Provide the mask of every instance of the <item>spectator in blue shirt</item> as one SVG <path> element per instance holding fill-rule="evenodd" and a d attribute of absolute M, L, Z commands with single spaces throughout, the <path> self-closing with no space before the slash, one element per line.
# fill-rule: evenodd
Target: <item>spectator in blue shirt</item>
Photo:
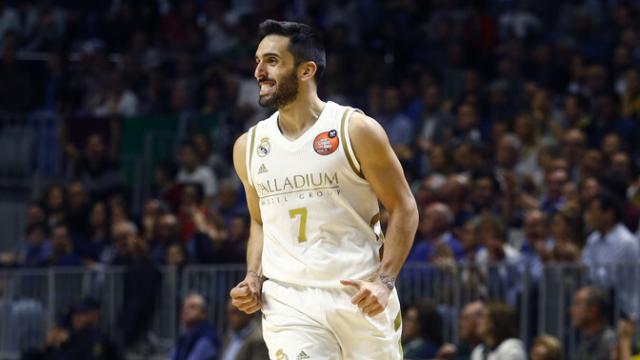
<path fill-rule="evenodd" d="M 263 339 L 261 324 L 258 318 L 253 314 L 246 314 L 237 309 L 229 301 L 226 310 L 229 330 L 223 342 L 221 353 L 220 360 L 260 360 L 269 358 L 267 347 Z"/>
<path fill-rule="evenodd" d="M 43 223 L 36 223 L 29 226 L 27 230 L 27 242 L 21 245 L 17 253 L 17 261 L 19 265 L 29 267 L 36 267 L 45 265 L 51 254 L 51 243 L 48 237 L 47 225 Z"/>
<path fill-rule="evenodd" d="M 177 339 L 175 347 L 172 351 L 170 357 L 171 360 L 212 360 L 217 359 L 219 348 L 219 341 L 214 329 L 207 319 L 206 301 L 202 295 L 193 292 L 185 297 L 182 309 L 181 317 L 181 321 L 186 331 Z"/>
<path fill-rule="evenodd" d="M 550 253 L 553 247 L 552 241 L 548 236 L 546 215 L 541 211 L 536 209 L 526 213 L 524 220 L 524 238 L 520 249 L 521 259 L 533 276 L 537 279 L 542 273 L 543 263 L 550 257 Z"/>
<path fill-rule="evenodd" d="M 66 225 L 60 224 L 54 226 L 51 232 L 51 243 L 52 251 L 48 262 L 50 266 L 83 266 L 82 259 L 75 251 L 73 243 L 70 238 L 69 230 Z"/>
<path fill-rule="evenodd" d="M 420 238 L 412 250 L 409 256 L 408 261 L 420 262 L 431 261 L 435 254 L 437 245 L 445 245 L 450 248 L 456 260 L 460 260 L 464 254 L 464 250 L 462 246 L 452 233 L 451 229 L 454 219 L 454 215 L 447 205 L 438 202 L 430 204 L 424 209 L 419 231 Z"/>
<path fill-rule="evenodd" d="M 583 251 L 582 262 L 586 265 L 592 265 L 616 263 L 626 263 L 637 262 L 640 257 L 640 246 L 637 239 L 621 222 L 623 211 L 622 203 L 612 195 L 606 193 L 602 193 L 592 199 L 585 213 L 585 220 L 588 226 L 594 230 L 587 238 L 587 243 Z"/>

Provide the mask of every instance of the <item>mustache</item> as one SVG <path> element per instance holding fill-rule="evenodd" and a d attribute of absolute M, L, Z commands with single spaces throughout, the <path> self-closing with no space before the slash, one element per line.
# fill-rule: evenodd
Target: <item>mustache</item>
<path fill-rule="evenodd" d="M 260 78 L 256 81 L 260 82 L 265 81 L 271 81 L 275 82 L 275 80 L 268 78 Z"/>

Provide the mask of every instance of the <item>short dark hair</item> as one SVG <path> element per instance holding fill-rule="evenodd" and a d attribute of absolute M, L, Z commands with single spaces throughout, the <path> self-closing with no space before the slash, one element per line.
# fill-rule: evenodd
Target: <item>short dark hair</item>
<path fill-rule="evenodd" d="M 326 57 L 325 48 L 320 34 L 310 26 L 302 23 L 282 21 L 277 21 L 269 19 L 262 22 L 259 26 L 259 37 L 260 41 L 269 35 L 280 35 L 289 38 L 290 42 L 287 50 L 292 53 L 296 66 L 305 61 L 312 61 L 316 63 L 317 69 L 314 78 L 317 83 L 320 79 L 326 66 Z"/>
<path fill-rule="evenodd" d="M 598 312 L 600 317 L 604 319 L 608 319 L 611 308 L 611 303 L 609 293 L 605 290 L 599 287 L 592 286 L 587 288 L 587 294 L 586 301 L 588 305 L 597 307 Z"/>
<path fill-rule="evenodd" d="M 497 345 L 508 339 L 517 337 L 518 320 L 515 313 L 514 309 L 510 306 L 502 302 L 493 301 L 486 304 L 485 306 L 492 324 L 492 332 Z"/>
<path fill-rule="evenodd" d="M 601 210 L 604 211 L 612 211 L 614 216 L 614 220 L 616 223 L 621 221 L 623 217 L 624 209 L 623 203 L 618 197 L 614 195 L 609 191 L 604 191 L 597 195 L 592 199 L 592 203 L 597 201 Z"/>
<path fill-rule="evenodd" d="M 418 320 L 420 327 L 422 336 L 436 344 L 438 346 L 442 345 L 443 341 L 441 327 L 442 329 L 442 319 L 435 303 L 430 300 L 420 300 L 412 306 L 416 308 L 418 315 Z"/>

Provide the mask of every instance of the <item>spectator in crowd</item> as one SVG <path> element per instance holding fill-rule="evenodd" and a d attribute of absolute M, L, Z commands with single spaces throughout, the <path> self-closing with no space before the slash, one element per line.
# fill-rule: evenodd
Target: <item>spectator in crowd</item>
<path fill-rule="evenodd" d="M 180 148 L 180 159 L 181 167 L 177 175 L 177 180 L 182 183 L 196 183 L 200 185 L 204 191 L 205 203 L 207 207 L 211 205 L 217 192 L 217 180 L 211 169 L 199 162 L 195 146 L 191 143 L 187 142 L 182 144 Z"/>
<path fill-rule="evenodd" d="M 149 253 L 153 262 L 158 265 L 164 263 L 167 255 L 168 248 L 174 244 L 181 244 L 180 233 L 180 225 L 176 216 L 172 214 L 168 213 L 159 216 L 157 221 L 154 227 L 153 236 L 150 240 L 149 247 Z"/>
<path fill-rule="evenodd" d="M 164 263 L 159 265 L 166 265 L 181 270 L 188 262 L 187 252 L 184 247 L 181 243 L 171 243 L 167 248 Z"/>
<path fill-rule="evenodd" d="M 129 351 L 144 349 L 148 344 L 146 336 L 151 324 L 156 306 L 160 287 L 160 274 L 149 257 L 148 246 L 141 238 L 135 225 L 130 222 L 122 222 L 114 224 L 114 231 L 115 257 L 112 264 L 124 266 L 125 270 L 123 276 L 123 290 L 122 295 L 125 300 L 120 310 L 118 324 L 122 330 L 121 334 L 124 345 Z"/>
<path fill-rule="evenodd" d="M 585 222 L 593 231 L 587 239 L 587 243 L 583 251 L 582 258 L 582 262 L 586 265 L 598 265 L 616 263 L 629 263 L 636 262 L 640 257 L 640 244 L 633 234 L 621 223 L 622 217 L 622 206 L 619 199 L 608 193 L 602 193 L 591 200 L 585 214 Z"/>
<path fill-rule="evenodd" d="M 259 319 L 253 314 L 246 314 L 240 311 L 228 302 L 226 308 L 227 322 L 229 330 L 223 340 L 219 360 L 260 360 L 269 358 L 267 347 L 262 337 L 261 325 Z"/>
<path fill-rule="evenodd" d="M 529 269 L 535 278 L 541 277 L 543 264 L 549 259 L 553 244 L 547 235 L 547 223 L 545 213 L 539 210 L 532 210 L 527 212 L 524 218 L 524 224 L 523 228 L 524 234 L 523 242 L 520 251 L 521 258 Z"/>
<path fill-rule="evenodd" d="M 562 347 L 558 339 L 546 334 L 542 334 L 535 338 L 530 352 L 530 360 L 562 360 Z"/>
<path fill-rule="evenodd" d="M 569 178 L 573 179 L 577 178 L 579 174 L 578 171 L 577 166 L 580 162 L 586 149 L 586 137 L 582 131 L 574 128 L 565 132 L 562 140 L 563 150 L 563 157 L 568 163 Z"/>
<path fill-rule="evenodd" d="M 470 212 L 477 214 L 490 213 L 499 213 L 499 208 L 497 199 L 500 192 L 500 186 L 494 175 L 486 171 L 477 171 L 472 174 L 471 179 L 472 183 L 471 187 L 470 202 L 471 207 Z"/>
<path fill-rule="evenodd" d="M 416 262 L 432 262 L 435 255 L 435 250 L 438 245 L 442 244 L 450 248 L 456 259 L 460 259 L 463 255 L 463 250 L 462 246 L 454 236 L 451 230 L 454 220 L 453 215 L 449 207 L 442 203 L 432 203 L 423 209 L 422 219 L 419 228 L 419 240 L 415 242 L 407 261 Z"/>
<path fill-rule="evenodd" d="M 439 348 L 436 358 L 441 359 L 445 359 L 458 360 L 469 359 L 473 350 L 482 342 L 477 331 L 478 321 L 484 309 L 484 304 L 480 301 L 474 301 L 465 305 L 460 314 L 458 322 L 458 333 L 459 343 L 456 345 L 448 343 Z"/>
<path fill-rule="evenodd" d="M 173 210 L 177 209 L 180 200 L 181 186 L 176 181 L 178 168 L 172 161 L 165 161 L 157 165 L 157 166 L 154 170 L 154 174 L 151 195 L 152 198 L 160 200 L 168 205 Z"/>
<path fill-rule="evenodd" d="M 418 130 L 420 131 L 417 141 L 417 145 L 421 151 L 426 152 L 430 151 L 433 145 L 441 143 L 445 138 L 445 133 L 448 129 L 450 133 L 454 119 L 452 115 L 442 107 L 444 106 L 440 87 L 437 84 L 433 83 L 426 86 L 422 94 L 423 108 L 422 121 Z"/>
<path fill-rule="evenodd" d="M 68 313 L 59 317 L 54 325 L 49 329 L 44 347 L 40 349 L 30 349 L 24 352 L 22 358 L 26 360 L 73 360 L 77 359 L 96 360 L 118 360 L 123 359 L 120 349 L 101 329 L 100 303 L 92 298 L 85 298 L 80 302 L 73 306 Z"/>
<path fill-rule="evenodd" d="M 73 167 L 72 178 L 81 181 L 94 199 L 105 199 L 123 186 L 123 181 L 116 164 L 109 157 L 104 139 L 100 134 L 94 133 L 87 138 L 85 150 L 83 154 L 74 162 Z"/>
<path fill-rule="evenodd" d="M 554 214 L 551 225 L 551 230 L 553 246 L 551 253 L 551 260 L 558 262 L 566 262 L 575 263 L 579 261 L 582 248 L 584 244 L 585 238 L 583 234 L 584 228 L 582 216 L 577 208 L 573 207 L 565 207 Z"/>
<path fill-rule="evenodd" d="M 442 337 L 441 333 L 442 321 L 435 304 L 426 301 L 416 303 L 410 306 L 404 311 L 404 315 L 402 323 L 403 327 L 402 332 L 402 346 L 404 356 L 410 359 L 414 358 L 421 359 L 425 358 L 428 359 L 433 358 L 442 344 Z"/>
<path fill-rule="evenodd" d="M 485 359 L 492 360 L 497 359 L 522 360 L 526 359 L 526 353 L 522 341 L 517 339 L 517 321 L 515 311 L 509 306 L 503 303 L 495 302 L 489 302 L 484 307 L 480 314 L 477 326 L 477 333 L 483 342 L 474 349 L 471 355 L 471 360 L 478 360 Z"/>
<path fill-rule="evenodd" d="M 70 237 L 69 230 L 67 226 L 63 224 L 58 224 L 53 226 L 51 233 L 51 254 L 47 262 L 49 266 L 79 266 L 83 265 L 82 259 L 75 251 L 73 243 Z"/>
<path fill-rule="evenodd" d="M 567 172 L 563 169 L 556 169 L 548 172 L 545 176 L 545 191 L 540 205 L 540 209 L 549 216 L 551 216 L 563 206 L 566 200 L 563 195 L 563 189 L 568 180 Z"/>
<path fill-rule="evenodd" d="M 47 219 L 48 226 L 52 226 L 59 223 L 63 223 L 66 219 L 66 193 L 63 187 L 59 185 L 52 185 L 45 193 L 43 203 Z"/>
<path fill-rule="evenodd" d="M 380 112 L 374 114 L 375 117 L 386 130 L 389 135 L 390 142 L 396 151 L 403 156 L 399 158 L 404 159 L 412 157 L 410 146 L 413 139 L 413 125 L 410 119 L 401 113 L 400 109 L 401 95 L 398 88 L 394 86 L 388 86 L 383 88 Z"/>
<path fill-rule="evenodd" d="M 480 218 L 476 228 L 476 234 L 478 241 L 483 247 L 477 252 L 476 257 L 477 263 L 486 265 L 504 262 L 508 264 L 516 264 L 520 258 L 519 252 L 512 247 L 507 241 L 507 235 L 505 225 L 501 222 L 499 218 L 493 215 L 485 215 Z"/>
<path fill-rule="evenodd" d="M 99 95 L 101 96 L 94 100 L 93 113 L 96 117 L 121 116 L 132 116 L 137 113 L 138 101 L 136 94 L 129 89 L 126 84 L 126 80 L 120 72 L 114 72 L 110 77 L 108 86 L 105 92 Z"/>
<path fill-rule="evenodd" d="M 595 287 L 582 287 L 574 296 L 570 311 L 572 326 L 578 330 L 582 336 L 582 340 L 579 344 L 576 353 L 572 355 L 578 358 L 585 359 L 609 359 L 616 344 L 616 334 L 614 330 L 608 326 L 608 322 L 610 307 L 610 301 L 608 293 L 603 289 Z"/>
<path fill-rule="evenodd" d="M 67 355 L 69 359 L 108 360 L 117 360 L 122 358 L 119 350 L 114 343 L 107 335 L 103 333 L 101 328 L 100 305 L 95 299 L 86 298 L 72 310 L 71 321 L 72 333 L 71 331 L 69 350 Z"/>
<path fill-rule="evenodd" d="M 89 196 L 82 183 L 77 181 L 70 183 L 66 190 L 67 198 L 67 211 L 66 222 L 73 237 L 76 241 L 86 239 L 88 229 L 87 228 L 88 221 L 87 220 L 87 216 L 89 212 Z"/>
<path fill-rule="evenodd" d="M 181 316 L 181 322 L 186 332 L 179 336 L 173 349 L 169 357 L 172 360 L 204 360 L 217 359 L 219 352 L 219 341 L 216 332 L 207 319 L 206 301 L 202 295 L 193 293 L 186 296 L 183 302 Z"/>
<path fill-rule="evenodd" d="M 51 256 L 52 251 L 52 247 L 47 225 L 44 223 L 35 223 L 28 226 L 26 243 L 18 248 L 15 261 L 20 265 L 26 267 L 38 267 L 46 265 Z"/>

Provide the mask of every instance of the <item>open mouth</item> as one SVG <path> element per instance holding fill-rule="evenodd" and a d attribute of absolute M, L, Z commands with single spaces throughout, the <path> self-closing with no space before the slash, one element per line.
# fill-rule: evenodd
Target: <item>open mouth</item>
<path fill-rule="evenodd" d="M 270 95 L 274 93 L 276 88 L 276 84 L 275 81 L 269 80 L 262 80 L 258 83 L 260 88 L 259 95 L 261 96 Z"/>

